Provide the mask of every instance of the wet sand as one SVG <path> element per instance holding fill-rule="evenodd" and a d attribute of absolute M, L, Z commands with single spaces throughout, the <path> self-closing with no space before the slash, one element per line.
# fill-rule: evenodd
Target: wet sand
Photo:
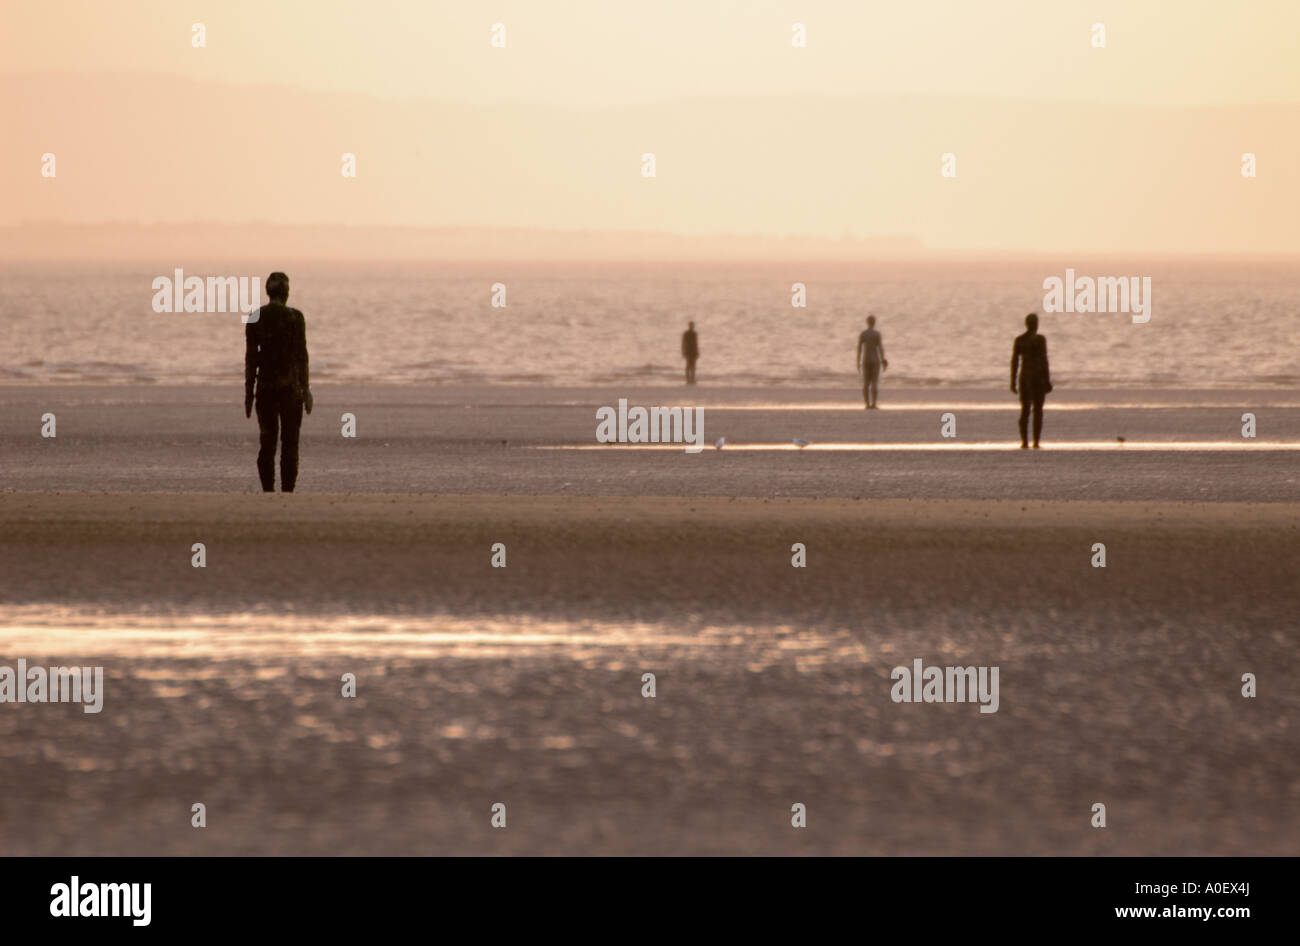
<path fill-rule="evenodd" d="M 836 389 L 726 388 L 560 389 L 478 386 L 433 387 L 317 384 L 315 413 L 304 420 L 299 492 L 578 495 L 761 496 L 1202 501 L 1300 501 L 1300 393 L 1275 389 L 1248 391 L 1059 391 L 1049 399 L 1043 451 L 1023 454 L 1007 446 L 1015 444 L 1017 401 L 1007 390 L 884 390 L 880 411 L 867 412 L 852 385 Z M 243 417 L 241 387 L 0 386 L 0 447 L 4 456 L 0 487 L 22 490 L 256 491 L 257 423 Z M 596 407 L 617 405 L 619 397 L 641 405 L 701 405 L 705 411 L 705 452 L 692 456 L 671 447 L 649 450 L 617 445 L 595 450 Z M 1258 438 L 1241 437 L 1243 412 L 1257 415 Z M 1194 442 L 1214 446 L 1189 453 L 1148 449 Z M 57 438 L 39 436 L 46 412 L 56 415 Z M 940 436 L 944 413 L 955 414 L 957 438 Z M 341 437 L 343 413 L 355 417 L 357 438 Z M 884 447 L 845 456 L 833 449 L 838 444 Z M 795 437 L 813 442 L 808 450 L 793 447 Z M 711 447 L 720 437 L 728 442 L 721 452 Z"/>
<path fill-rule="evenodd" d="M 960 452 L 678 452 L 541 450 L 590 438 L 589 410 L 507 390 L 457 406 L 458 391 L 423 409 L 408 390 L 318 391 L 317 421 L 356 401 L 361 439 L 335 445 L 320 431 L 305 440 L 303 491 L 293 496 L 254 493 L 250 429 L 237 404 L 202 388 L 188 401 L 134 388 L 78 390 L 2 388 L 6 486 L 0 507 L 0 661 L 103 665 L 106 679 L 102 714 L 63 704 L 0 705 L 0 850 L 12 854 L 588 854 L 1294 854 L 1300 841 L 1296 555 L 1300 545 L 1293 450 Z M 1118 418 L 1136 439 L 1236 437 L 1251 394 L 1177 395 L 1174 408 L 1062 410 L 1050 420 L 1094 441 Z M 918 657 L 928 665 L 998 665 L 1000 710 L 982 715 L 975 704 L 894 704 L 889 671 Z M 741 441 L 774 443 L 795 426 L 822 441 L 865 439 L 850 408 L 747 408 L 733 392 L 720 418 Z M 914 407 L 877 414 L 891 441 L 922 440 L 933 405 L 917 394 Z M 1276 439 L 1296 438 L 1297 408 L 1275 392 L 1258 412 Z M 25 413 L 58 395 L 58 440 L 31 443 Z M 1014 428 L 1014 414 L 959 406 L 959 425 Z M 508 804 L 508 828 L 490 828 L 491 805 Z M 208 828 L 190 828 L 192 803 L 207 804 Z M 808 805 L 808 828 L 789 827 L 793 803 Z M 357 699 L 340 697 L 341 674 L 357 674 Z M 1089 826 L 1094 802 L 1107 804 L 1108 828 Z M 1258 674 L 1259 697 L 1243 699 L 1240 677 Z M 1091 567 L 1093 542 L 1107 544 L 1107 568 Z M 192 543 L 206 544 L 207 568 L 191 568 Z M 791 568 L 791 544 L 806 546 L 807 568 Z M 656 674 L 657 697 L 641 697 L 645 672 Z M 506 545 L 507 567 L 491 567 L 495 542 Z M 32 490 L 42 474 L 61 492 Z"/>

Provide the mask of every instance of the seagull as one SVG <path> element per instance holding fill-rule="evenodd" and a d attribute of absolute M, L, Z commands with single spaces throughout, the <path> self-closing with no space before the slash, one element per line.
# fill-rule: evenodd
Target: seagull
<path fill-rule="evenodd" d="M 799 438 L 793 438 L 792 442 L 801 449 L 809 445 L 810 441 Z"/>
<path fill-rule="evenodd" d="M 726 441 L 725 437 L 720 437 L 715 443 L 715 448 L 718 450 L 722 450 L 725 445 Z"/>

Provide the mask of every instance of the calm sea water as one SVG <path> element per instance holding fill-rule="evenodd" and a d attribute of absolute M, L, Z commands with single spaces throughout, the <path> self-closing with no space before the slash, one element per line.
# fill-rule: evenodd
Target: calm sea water
<path fill-rule="evenodd" d="M 868 312 L 878 316 L 890 365 L 886 381 L 899 386 L 1005 385 L 1011 346 L 1027 311 L 1042 311 L 1043 280 L 1073 267 L 1082 276 L 1152 276 L 1152 319 L 1135 325 L 1128 314 L 1043 314 L 1055 380 L 1075 386 L 1229 387 L 1295 385 L 1300 379 L 1300 263 L 1164 262 L 1149 265 L 1063 260 L 1057 266 L 1047 262 L 718 265 L 559 265 L 283 264 L 292 278 L 291 303 L 306 313 L 313 380 L 381 381 L 431 385 L 482 382 L 544 385 L 671 382 L 680 379 L 679 334 L 694 319 L 701 340 L 700 381 L 709 384 L 841 385 L 853 377 L 856 339 Z M 176 264 L 2 264 L 0 272 L 0 381 L 209 382 L 241 383 L 244 330 L 238 314 L 154 313 L 152 279 L 173 273 Z M 266 275 L 264 268 L 210 262 L 184 266 L 186 275 Z M 491 286 L 499 281 L 507 286 L 507 307 L 491 307 Z M 808 307 L 791 307 L 792 283 L 807 284 Z"/>

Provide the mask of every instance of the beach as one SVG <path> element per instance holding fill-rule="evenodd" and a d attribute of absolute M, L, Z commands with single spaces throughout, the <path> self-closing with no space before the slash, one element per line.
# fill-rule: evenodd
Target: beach
<path fill-rule="evenodd" d="M 852 377 L 841 387 L 590 386 L 317 384 L 315 412 L 303 422 L 299 489 L 304 492 L 348 492 L 896 498 L 1300 501 L 1295 449 L 1300 442 L 1300 394 L 1293 389 L 1203 390 L 1104 389 L 1054 392 L 1047 403 L 1043 450 L 1025 457 L 1016 453 L 1018 401 L 1006 388 L 892 389 L 885 378 L 880 411 L 866 412 Z M 17 490 L 256 491 L 257 422 L 243 417 L 241 386 L 229 385 L 0 385 L 0 434 L 5 450 L 4 487 Z M 598 445 L 596 410 L 622 399 L 636 406 L 703 406 L 703 454 L 687 455 L 679 446 Z M 1257 438 L 1242 438 L 1243 413 L 1256 416 Z M 55 414 L 57 437 L 40 437 L 44 414 Z M 945 413 L 955 415 L 955 438 L 941 436 Z M 354 418 L 356 437 L 342 437 L 344 413 Z M 855 445 L 882 449 L 850 456 Z"/>
<path fill-rule="evenodd" d="M 1015 450 L 1015 397 L 994 389 L 882 390 L 882 411 L 865 412 L 852 388 L 408 386 L 321 384 L 304 430 L 298 493 L 261 495 L 255 480 L 256 424 L 243 417 L 239 386 L 17 385 L 1 387 L 0 660 L 105 667 L 103 712 L 62 704 L 0 706 L 0 844 L 8 854 L 395 854 L 1292 855 L 1300 784 L 1296 553 L 1300 546 L 1300 396 L 1285 390 L 1063 390 L 1049 399 L 1043 451 Z M 622 398 L 639 405 L 703 405 L 706 449 L 595 443 L 596 409 Z M 998 711 L 970 703 L 895 703 L 890 672 L 919 658 L 926 664 L 999 667 Z M 206 804 L 207 828 L 191 828 L 193 803 Z M 1256 415 L 1258 438 L 1242 438 L 1243 412 Z M 496 802 L 509 809 L 504 831 L 489 824 Z M 793 804 L 806 805 L 807 828 L 791 828 Z M 45 412 L 57 416 L 57 437 L 40 437 Z M 357 437 L 341 437 L 341 414 L 354 415 Z M 1107 806 L 1107 828 L 1091 826 L 1095 803 Z M 1258 696 L 1242 697 L 1244 673 L 1257 676 Z M 942 414 L 955 414 L 956 437 L 941 436 Z M 355 674 L 356 698 L 341 696 L 344 674 Z"/>

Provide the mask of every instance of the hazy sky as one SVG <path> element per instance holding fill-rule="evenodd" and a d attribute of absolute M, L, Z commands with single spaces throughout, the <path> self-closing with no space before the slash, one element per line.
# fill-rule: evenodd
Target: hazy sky
<path fill-rule="evenodd" d="M 0 0 L 1 221 L 280 222 L 293 225 L 515 227 L 543 230 L 639 230 L 703 236 L 906 237 L 942 250 L 1300 253 L 1294 209 L 1300 205 L 1300 0 L 906 0 L 781 0 L 527 0 L 523 2 L 411 0 Z M 1247 180 L 1239 172 L 1245 152 L 1258 155 L 1258 177 Z M 807 48 L 791 45 L 793 23 L 807 24 Z M 342 154 L 356 154 L 356 178 L 340 176 Z M 641 154 L 656 154 L 657 177 L 642 177 Z M 939 176 L 944 153 L 956 155 L 956 178 Z M 57 155 L 57 177 L 40 175 L 45 153 Z M 495 23 L 506 25 L 506 48 L 490 45 Z M 1092 46 L 1094 23 L 1106 26 L 1106 48 Z M 205 48 L 192 45 L 192 23 L 205 25 Z"/>
<path fill-rule="evenodd" d="M 1300 102 L 1300 1 L 1282 0 L 915 0 L 885 3 L 856 0 L 204 0 L 6 0 L 0 10 L 0 70 L 153 71 L 228 82 L 275 82 L 311 89 L 361 92 L 387 96 L 430 96 L 457 102 L 528 102 L 578 106 L 642 103 L 693 95 L 838 94 L 959 94 L 1161 104 Z M 1107 26 L 1106 50 L 1090 46 L 1091 26 L 1098 21 Z M 808 48 L 791 47 L 791 24 L 807 24 Z M 493 23 L 506 26 L 507 47 L 497 50 L 488 43 Z M 191 47 L 191 24 L 207 26 L 207 48 Z"/>

